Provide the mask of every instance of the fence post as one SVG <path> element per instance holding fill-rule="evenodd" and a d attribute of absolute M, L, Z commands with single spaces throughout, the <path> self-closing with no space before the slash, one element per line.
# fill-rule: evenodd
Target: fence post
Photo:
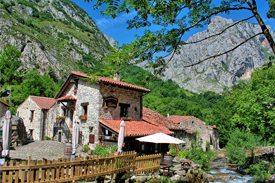
<path fill-rule="evenodd" d="M 134 152 L 133 160 L 133 164 L 134 168 L 133 166 L 133 171 L 135 174 L 136 166 L 136 162 L 137 154 L 138 153 Z"/>
<path fill-rule="evenodd" d="M 30 183 L 30 169 L 28 169 L 27 172 L 27 183 Z M 31 160 L 31 156 L 29 156 L 28 159 L 28 166 L 30 166 Z"/>

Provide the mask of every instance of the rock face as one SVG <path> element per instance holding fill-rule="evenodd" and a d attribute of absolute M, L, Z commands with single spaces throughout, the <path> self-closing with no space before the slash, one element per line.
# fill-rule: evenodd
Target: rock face
<path fill-rule="evenodd" d="M 185 68 L 183 67 L 217 54 L 222 53 L 233 48 L 235 46 L 241 43 L 248 38 L 262 31 L 258 24 L 250 23 L 243 21 L 225 31 L 221 36 L 216 36 L 198 43 L 181 46 L 180 53 L 175 55 L 171 62 L 168 65 L 168 69 L 165 71 L 163 79 L 171 79 L 177 82 L 182 88 L 199 93 L 205 91 L 209 91 L 221 92 L 224 86 L 230 87 L 242 79 L 250 79 L 252 71 L 261 66 L 268 61 L 268 57 L 272 55 L 272 51 L 267 40 L 263 34 L 256 37 L 243 44 L 235 50 L 227 54 L 207 60 L 200 64 L 192 67 Z M 220 32 L 230 25 L 234 23 L 231 19 L 226 19 L 219 16 L 212 18 L 211 22 L 206 30 L 195 34 L 186 41 L 188 43 L 195 42 Z M 275 39 L 275 34 L 268 25 L 268 27 L 270 32 Z"/>
<path fill-rule="evenodd" d="M 92 18 L 82 9 L 70 0 L 46 0 L 23 0 L 17 1 L 3 0 L 1 5 L 0 14 L 0 51 L 11 45 L 16 46 L 22 53 L 20 58 L 23 63 L 23 67 L 28 70 L 33 69 L 37 69 L 42 75 L 48 72 L 49 68 L 53 68 L 53 72 L 55 73 L 57 78 L 63 78 L 72 70 L 80 70 L 79 65 L 90 67 L 94 64 L 88 59 L 83 59 L 83 56 L 90 55 L 97 60 L 105 56 L 108 51 L 108 46 L 114 42 L 111 38 L 106 39 L 105 35 L 99 29 Z M 11 6 L 3 8 L 3 3 L 7 3 Z"/>

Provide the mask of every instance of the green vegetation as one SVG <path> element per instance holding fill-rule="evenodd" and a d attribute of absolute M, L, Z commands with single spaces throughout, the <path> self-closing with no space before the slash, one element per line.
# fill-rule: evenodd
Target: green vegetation
<path fill-rule="evenodd" d="M 233 86 L 231 90 L 224 91 L 225 100 L 216 104 L 212 111 L 206 116 L 206 121 L 213 125 L 215 124 L 219 128 L 220 140 L 221 146 L 225 146 L 227 142 L 230 138 L 230 134 L 237 128 L 242 129 L 249 129 L 251 133 L 253 133 L 260 137 L 265 141 L 271 142 L 271 144 L 275 143 L 274 127 L 275 117 L 274 107 L 274 102 L 275 102 L 273 93 L 275 84 L 275 65 L 271 62 L 266 64 L 261 68 L 255 70 L 252 74 L 250 81 L 241 81 L 236 85 Z"/>
<path fill-rule="evenodd" d="M 54 97 L 60 86 L 59 87 L 47 73 L 42 76 L 35 70 L 27 72 L 19 68 L 22 64 L 19 59 L 20 53 L 15 47 L 11 46 L 12 47 L 8 47 L 1 52 L 0 53 L 0 66 L 1 72 L 0 79 L 1 89 L 0 93 L 4 95 L 6 91 L 11 90 L 12 95 L 11 96 L 11 106 L 10 110 L 14 115 L 18 106 L 30 95 L 49 97 Z"/>

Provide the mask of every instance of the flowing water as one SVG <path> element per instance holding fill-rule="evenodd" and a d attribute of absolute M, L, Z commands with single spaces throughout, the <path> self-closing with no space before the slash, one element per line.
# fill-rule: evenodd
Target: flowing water
<path fill-rule="evenodd" d="M 212 164 L 211 167 L 209 174 L 213 175 L 213 176 L 215 179 L 215 183 L 219 182 L 224 183 L 252 183 L 254 179 L 253 177 L 247 175 L 243 175 L 239 173 L 233 168 L 229 166 L 220 165 L 216 164 Z M 226 160 L 224 159 L 218 159 L 220 160 L 215 160 L 215 162 L 226 163 Z"/>

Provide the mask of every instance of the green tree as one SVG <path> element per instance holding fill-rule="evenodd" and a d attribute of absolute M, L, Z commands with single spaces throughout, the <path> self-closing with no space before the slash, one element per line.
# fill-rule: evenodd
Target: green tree
<path fill-rule="evenodd" d="M 24 70 L 20 69 L 20 66 L 22 66 L 22 63 L 19 58 L 21 54 L 21 53 L 17 48 L 13 46 L 10 46 L 5 49 L 1 51 L 0 52 L 0 84 L 2 85 L 4 84 L 9 85 L 16 84 L 20 83 L 20 78 L 22 77 L 23 71 Z"/>
<path fill-rule="evenodd" d="M 248 11 L 253 15 L 248 18 L 244 17 L 244 19 L 227 26 L 224 30 L 210 37 L 218 36 L 222 34 L 227 29 L 238 24 L 240 22 L 255 17 L 261 27 L 262 32 L 252 35 L 243 42 L 228 50 L 223 53 L 212 55 L 195 63 L 185 65 L 186 67 L 198 64 L 208 59 L 216 57 L 232 51 L 249 40 L 260 34 L 264 34 L 268 41 L 274 53 L 275 53 L 275 43 L 264 22 L 258 13 L 256 0 L 221 0 L 220 3 L 210 0 L 153 0 L 135 1 L 125 0 L 121 1 L 111 0 L 95 0 L 94 8 L 96 9 L 103 5 L 107 5 L 104 11 L 101 11 L 102 15 L 107 15 L 116 18 L 117 15 L 121 13 L 135 11 L 137 15 L 132 19 L 127 21 L 128 29 L 149 27 L 152 25 L 156 25 L 160 27 L 160 29 L 156 31 L 145 30 L 143 36 L 136 36 L 136 40 L 127 45 L 127 53 L 131 55 L 129 60 L 124 60 L 124 62 L 135 64 L 145 61 L 154 69 L 155 73 L 162 73 L 165 67 L 171 60 L 174 55 L 182 45 L 189 44 L 194 44 L 209 38 L 205 38 L 196 42 L 187 43 L 182 40 L 182 36 L 193 28 L 202 27 L 210 22 L 211 17 L 223 13 L 229 13 L 232 11 Z M 269 18 L 274 18 L 274 0 L 267 0 L 269 3 L 270 9 L 267 13 Z M 155 56 L 155 54 L 161 52 L 165 52 L 167 56 Z M 168 59 L 163 59 L 166 57 L 171 57 Z"/>
<path fill-rule="evenodd" d="M 225 91 L 225 100 L 217 105 L 213 110 L 211 114 L 207 116 L 207 120 L 206 121 L 216 125 L 220 129 L 221 141 L 224 145 L 229 137 L 230 132 L 235 128 L 243 129 L 249 129 L 253 133 L 263 138 L 263 140 L 268 141 L 271 143 L 275 143 L 275 137 L 274 133 L 275 127 L 275 113 L 274 109 L 275 105 L 275 98 L 274 94 L 275 86 L 275 65 L 271 63 L 265 65 L 261 68 L 256 69 L 252 74 L 250 81 L 242 81 L 237 84 L 233 86 L 231 90 Z"/>

